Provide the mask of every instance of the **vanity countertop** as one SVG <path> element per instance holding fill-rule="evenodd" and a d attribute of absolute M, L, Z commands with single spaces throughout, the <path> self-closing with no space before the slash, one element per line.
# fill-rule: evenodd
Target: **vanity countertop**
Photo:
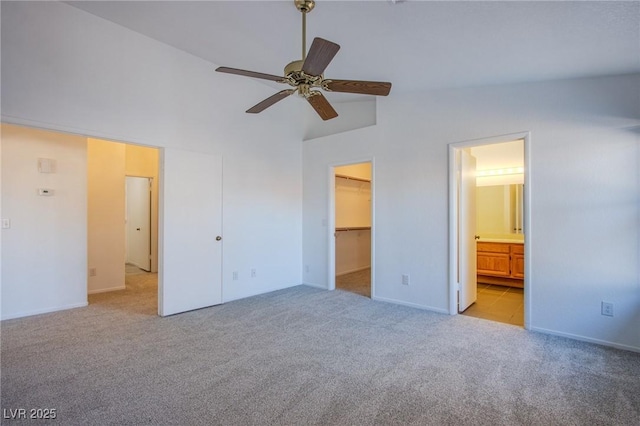
<path fill-rule="evenodd" d="M 482 237 L 476 241 L 480 242 L 501 243 L 520 244 L 524 244 L 524 240 L 515 239 L 497 238 L 484 238 Z"/>

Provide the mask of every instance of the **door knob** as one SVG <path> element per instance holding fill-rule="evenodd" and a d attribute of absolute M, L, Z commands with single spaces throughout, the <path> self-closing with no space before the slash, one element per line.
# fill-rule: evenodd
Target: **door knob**
<path fill-rule="evenodd" d="M 217 236 L 216 239 L 216 241 L 219 241 L 223 238 L 221 236 Z"/>

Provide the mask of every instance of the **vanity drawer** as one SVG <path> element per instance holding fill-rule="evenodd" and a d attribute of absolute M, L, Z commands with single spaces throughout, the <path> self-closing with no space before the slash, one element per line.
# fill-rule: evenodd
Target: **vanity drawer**
<path fill-rule="evenodd" d="M 511 253 L 514 254 L 524 254 L 524 244 L 511 244 Z"/>
<path fill-rule="evenodd" d="M 510 253 L 510 245 L 508 244 L 501 243 L 481 242 L 477 242 L 477 251 L 480 252 L 504 253 Z"/>

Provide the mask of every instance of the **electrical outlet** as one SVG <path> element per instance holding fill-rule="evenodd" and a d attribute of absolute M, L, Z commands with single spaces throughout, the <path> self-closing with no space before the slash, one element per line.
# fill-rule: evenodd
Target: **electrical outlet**
<path fill-rule="evenodd" d="M 602 301 L 601 304 L 601 314 L 605 316 L 610 316 L 612 317 L 614 315 L 613 310 L 614 306 L 613 303 L 609 302 Z"/>
<path fill-rule="evenodd" d="M 238 271 L 233 271 L 232 275 L 232 279 L 235 281 L 236 280 L 238 280 Z"/>
<path fill-rule="evenodd" d="M 9 219 L 2 219 L 2 229 L 7 229 L 11 228 L 11 220 Z"/>
<path fill-rule="evenodd" d="M 254 268 L 252 268 L 250 272 L 251 273 L 251 277 L 254 278 L 256 277 L 256 269 Z"/>
<path fill-rule="evenodd" d="M 97 274 L 97 270 L 94 266 L 93 268 L 89 268 L 89 276 L 92 277 L 96 276 Z"/>
<path fill-rule="evenodd" d="M 403 274 L 402 277 L 402 284 L 405 285 L 409 285 L 410 281 L 410 278 L 408 274 Z"/>

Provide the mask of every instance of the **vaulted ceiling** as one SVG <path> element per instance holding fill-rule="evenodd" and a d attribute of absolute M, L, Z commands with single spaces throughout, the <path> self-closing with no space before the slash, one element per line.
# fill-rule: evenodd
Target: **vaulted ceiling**
<path fill-rule="evenodd" d="M 324 73 L 327 78 L 392 81 L 392 94 L 404 92 L 640 72 L 640 2 L 590 1 L 527 2 L 523 1 L 496 2 L 474 1 L 318 1 L 315 8 L 307 17 L 307 47 L 316 35 L 340 44 L 342 48 Z M 283 1 L 133 1 L 129 2 L 99 1 L 66 2 L 76 7 L 219 65 L 281 75 L 285 65 L 301 57 L 301 16 L 291 0 Z M 350 99 L 350 95 L 332 93 L 328 97 L 337 102 Z M 225 75 L 220 78 L 243 78 Z"/>

